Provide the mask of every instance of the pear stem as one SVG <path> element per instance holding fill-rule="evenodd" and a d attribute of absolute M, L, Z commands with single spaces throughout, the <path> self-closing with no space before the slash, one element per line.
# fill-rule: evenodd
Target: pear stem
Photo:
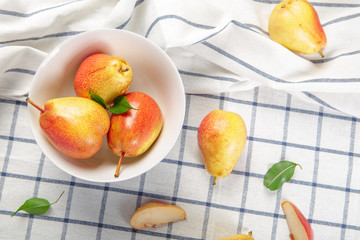
<path fill-rule="evenodd" d="M 319 50 L 319 54 L 320 54 L 323 59 L 324 57 L 324 55 L 321 50 Z"/>
<path fill-rule="evenodd" d="M 217 177 L 215 176 L 214 176 L 213 185 L 217 185 L 216 184 Z"/>
<path fill-rule="evenodd" d="M 115 178 L 119 177 L 120 166 L 121 166 L 125 153 L 126 152 L 122 152 L 120 157 L 118 163 L 114 176 Z"/>
<path fill-rule="evenodd" d="M 27 98 L 26 101 L 30 104 L 36 108 L 40 111 L 42 112 L 40 113 L 44 113 L 46 111 L 44 109 L 36 104 L 29 98 Z"/>

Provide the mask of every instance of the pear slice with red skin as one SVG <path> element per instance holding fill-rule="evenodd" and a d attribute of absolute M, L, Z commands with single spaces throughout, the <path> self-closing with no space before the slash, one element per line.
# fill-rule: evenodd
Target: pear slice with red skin
<path fill-rule="evenodd" d="M 239 234 L 231 236 L 225 238 L 217 239 L 220 240 L 254 240 L 254 238 L 252 236 L 252 232 L 247 233 L 249 234 Z"/>
<path fill-rule="evenodd" d="M 288 201 L 284 201 L 281 205 L 285 215 L 286 219 L 290 232 L 290 239 L 295 240 L 313 240 L 314 236 L 313 231 L 309 222 L 308 221 L 297 207 L 292 203 Z"/>
<path fill-rule="evenodd" d="M 148 202 L 139 207 L 135 212 L 130 221 L 130 226 L 137 230 L 150 227 L 155 227 L 160 225 L 178 221 L 182 220 L 186 220 L 186 213 L 183 208 L 178 206 L 161 202 Z"/>

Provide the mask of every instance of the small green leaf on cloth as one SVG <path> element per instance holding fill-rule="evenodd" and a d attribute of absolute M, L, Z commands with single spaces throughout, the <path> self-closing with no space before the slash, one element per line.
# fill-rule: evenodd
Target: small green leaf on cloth
<path fill-rule="evenodd" d="M 288 161 L 281 161 L 279 162 L 274 164 L 267 172 L 264 177 L 264 181 L 263 182 L 264 186 L 268 188 L 269 190 L 274 191 L 282 187 L 283 184 L 291 179 L 294 173 L 296 166 L 298 166 L 302 169 L 300 165 L 299 164 Z"/>
<path fill-rule="evenodd" d="M 11 216 L 11 217 L 15 215 L 17 212 L 21 211 L 21 210 L 33 215 L 40 215 L 45 214 L 48 210 L 50 206 L 58 202 L 61 197 L 64 193 L 64 191 L 63 191 L 56 201 L 52 203 L 51 204 L 48 200 L 41 198 L 31 198 L 25 201 L 24 204 L 19 207 Z"/>

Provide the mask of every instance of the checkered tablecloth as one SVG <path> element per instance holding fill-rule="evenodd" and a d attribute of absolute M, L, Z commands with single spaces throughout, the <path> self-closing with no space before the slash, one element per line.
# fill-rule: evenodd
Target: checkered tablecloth
<path fill-rule="evenodd" d="M 316 239 L 360 239 L 360 111 L 356 101 L 359 97 L 360 72 L 360 3 L 348 0 L 329 1 L 323 0 L 313 1 L 328 37 L 328 44 L 324 50 L 325 58 L 295 54 L 272 42 L 267 35 L 267 20 L 272 9 L 278 1 L 243 0 L 239 1 L 124 1 L 31 1 L 9 1 L 0 2 L 0 239 L 214 239 L 251 231 L 255 239 L 289 240 L 289 231 L 280 204 L 286 200 L 293 202 L 310 222 Z M 28 120 L 27 107 L 24 97 L 38 66 L 47 54 L 62 41 L 81 32 L 104 27 L 130 30 L 151 39 L 164 49 L 177 66 L 183 80 L 186 93 L 186 111 L 182 131 L 173 149 L 159 164 L 141 176 L 119 183 L 94 183 L 72 177 L 55 166 L 40 150 L 33 137 Z M 243 154 L 229 177 L 218 179 L 216 186 L 203 165 L 197 145 L 197 130 L 202 119 L 213 109 L 222 109 L 239 113 L 244 119 L 248 132 L 248 139 Z M 187 212 L 187 220 L 155 228 L 135 231 L 129 225 L 130 217 L 140 205 L 151 200 L 161 201 L 181 206 Z M 302 169 L 296 168 L 293 178 L 274 193 L 263 186 L 263 177 L 271 165 L 281 160 L 293 161 L 301 165 Z M 9 217 L 27 198 L 38 197 L 54 202 L 63 190 L 65 194 L 45 215 L 34 216 L 21 212 Z"/>

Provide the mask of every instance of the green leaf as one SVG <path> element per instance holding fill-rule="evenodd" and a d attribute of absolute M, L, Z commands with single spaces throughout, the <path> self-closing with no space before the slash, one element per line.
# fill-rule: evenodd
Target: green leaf
<path fill-rule="evenodd" d="M 267 172 L 264 177 L 264 181 L 263 182 L 264 186 L 271 190 L 272 191 L 276 190 L 282 187 L 283 184 L 291 179 L 294 173 L 295 169 L 296 166 L 300 166 L 301 170 L 302 169 L 300 165 L 289 161 L 280 161 L 272 166 Z"/>
<path fill-rule="evenodd" d="M 64 192 L 64 190 L 62 193 L 56 201 L 52 203 L 51 204 L 48 200 L 40 198 L 31 198 L 25 201 L 25 203 L 18 208 L 11 216 L 11 217 L 15 215 L 17 212 L 21 211 L 21 210 L 33 215 L 40 215 L 44 214 L 48 211 L 49 207 L 59 201 Z"/>
<path fill-rule="evenodd" d="M 135 108 L 133 108 L 127 100 L 125 96 L 119 96 L 114 99 L 114 105 L 109 109 L 110 111 L 111 112 L 115 114 L 121 114 L 126 112 L 131 109 L 133 109 L 138 110 Z"/>
<path fill-rule="evenodd" d="M 49 208 L 51 204 L 46 199 L 36 198 L 31 198 L 27 200 L 26 200 L 24 204 L 18 208 L 16 212 L 11 216 L 14 216 L 18 211 L 22 210 L 29 213 L 29 214 L 36 215 L 40 215 L 46 213 Z"/>
<path fill-rule="evenodd" d="M 91 97 L 91 99 L 95 101 L 100 104 L 103 108 L 108 109 L 108 108 L 104 99 L 99 95 L 91 91 L 93 90 L 89 89 L 89 93 Z"/>

